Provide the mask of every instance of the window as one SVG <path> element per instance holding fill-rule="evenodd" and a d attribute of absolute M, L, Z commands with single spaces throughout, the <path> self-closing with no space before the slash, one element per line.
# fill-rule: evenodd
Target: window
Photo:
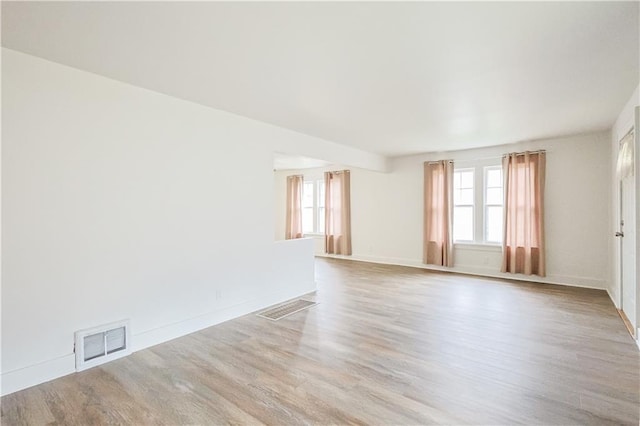
<path fill-rule="evenodd" d="M 316 233 L 324 234 L 325 230 L 325 184 L 323 180 L 317 180 L 316 183 L 316 194 L 317 192 L 316 201 L 316 221 L 315 219 L 316 227 Z"/>
<path fill-rule="evenodd" d="M 485 228 L 484 241 L 488 243 L 501 243 L 503 231 L 503 185 L 502 168 L 497 165 L 492 167 L 485 167 Z"/>
<path fill-rule="evenodd" d="M 453 189 L 453 237 L 455 242 L 464 243 L 497 244 L 502 243 L 503 225 L 503 186 L 502 167 L 498 165 L 485 166 L 479 165 L 474 167 L 464 168 L 454 170 Z"/>
<path fill-rule="evenodd" d="M 303 234 L 324 234 L 325 215 L 324 213 L 325 209 L 324 204 L 325 198 L 324 181 L 320 179 L 318 180 L 309 180 L 304 182 L 302 202 L 303 216 L 302 220 L 303 224 Z"/>
<path fill-rule="evenodd" d="M 454 241 L 466 241 L 470 242 L 474 240 L 474 169 L 463 169 L 454 171 L 454 180 L 453 193 L 454 202 L 453 235 Z"/>

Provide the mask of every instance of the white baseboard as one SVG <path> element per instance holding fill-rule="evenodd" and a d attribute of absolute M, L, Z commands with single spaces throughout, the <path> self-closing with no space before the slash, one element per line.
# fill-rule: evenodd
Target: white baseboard
<path fill-rule="evenodd" d="M 75 372 L 75 354 L 71 353 L 61 357 L 5 373 L 1 374 L 1 395 L 4 396 L 20 390 L 64 376 Z"/>
<path fill-rule="evenodd" d="M 315 282 L 314 287 L 298 290 L 281 292 L 244 302 L 209 313 L 140 333 L 133 336 L 133 350 L 138 351 L 204 329 L 282 302 L 287 300 L 296 298 L 312 292 L 316 291 Z"/>
<path fill-rule="evenodd" d="M 612 294 L 610 288 L 607 288 L 606 290 L 609 297 L 616 309 L 620 309 L 620 307 L 617 300 L 618 300 L 617 296 Z"/>
<path fill-rule="evenodd" d="M 491 268 L 487 267 L 463 265 L 452 267 L 444 267 L 440 266 L 423 264 L 421 260 L 411 259 L 356 255 L 350 256 L 320 254 L 316 254 L 316 256 L 374 263 L 413 267 L 423 269 L 441 271 L 486 277 L 550 284 L 587 288 L 602 290 L 606 290 L 607 286 L 604 280 L 587 277 L 552 275 L 546 277 L 530 276 L 519 274 L 502 273 Z"/>
<path fill-rule="evenodd" d="M 175 323 L 162 326 L 155 329 L 132 335 L 132 351 L 138 351 L 215 325 L 309 293 L 316 291 L 316 282 L 303 288 L 290 289 L 267 295 L 212 312 Z M 0 377 L 0 387 L 2 396 L 40 384 L 75 372 L 75 356 L 73 352 L 58 358 L 4 373 Z"/>

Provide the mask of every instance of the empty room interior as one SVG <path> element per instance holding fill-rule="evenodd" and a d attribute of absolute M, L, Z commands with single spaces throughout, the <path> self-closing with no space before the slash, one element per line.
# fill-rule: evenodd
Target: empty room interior
<path fill-rule="evenodd" d="M 177 425 L 252 424 L 636 425 L 640 424 L 640 172 L 640 2 L 61 2 L 1 1 L 2 142 L 1 181 L 1 421 L 3 425 Z"/>

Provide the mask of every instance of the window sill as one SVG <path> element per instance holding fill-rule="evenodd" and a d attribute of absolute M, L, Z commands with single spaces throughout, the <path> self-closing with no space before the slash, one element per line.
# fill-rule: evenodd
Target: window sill
<path fill-rule="evenodd" d="M 501 252 L 502 248 L 502 244 L 488 243 L 481 243 L 463 242 L 458 243 L 454 243 L 454 248 L 458 249 L 479 251 L 492 252 Z"/>
<path fill-rule="evenodd" d="M 305 237 L 322 238 L 326 235 L 322 233 L 305 233 L 304 236 Z"/>

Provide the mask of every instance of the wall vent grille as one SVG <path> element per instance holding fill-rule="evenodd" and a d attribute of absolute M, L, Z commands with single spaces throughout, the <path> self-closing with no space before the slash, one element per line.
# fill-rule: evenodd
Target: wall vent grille
<path fill-rule="evenodd" d="M 81 371 L 122 357 L 131 353 L 130 346 L 130 328 L 128 320 L 125 320 L 88 329 L 77 331 L 75 335 L 76 371 Z"/>
<path fill-rule="evenodd" d="M 258 313 L 257 315 L 259 316 L 273 321 L 277 321 L 281 319 L 305 309 L 309 308 L 313 306 L 317 305 L 317 303 L 312 301 L 308 301 L 303 299 L 300 299 L 289 302 L 273 307 Z"/>

